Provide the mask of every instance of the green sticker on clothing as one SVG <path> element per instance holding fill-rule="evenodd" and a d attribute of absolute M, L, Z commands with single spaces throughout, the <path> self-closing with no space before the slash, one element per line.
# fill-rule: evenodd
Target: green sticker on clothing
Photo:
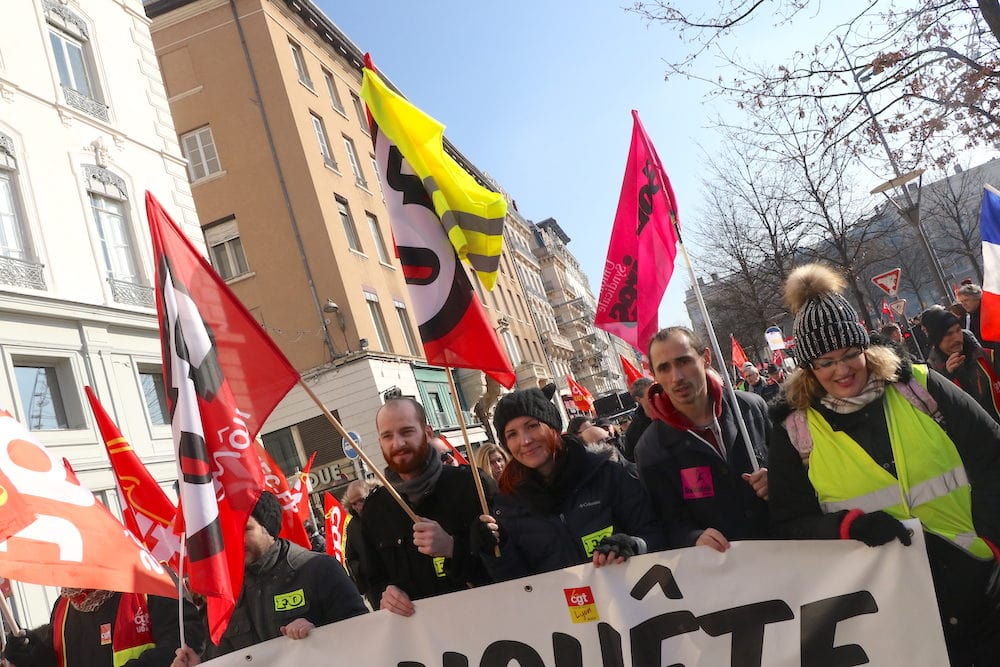
<path fill-rule="evenodd" d="M 303 588 L 286 593 L 280 594 L 274 596 L 274 607 L 275 611 L 280 612 L 287 611 L 304 607 L 306 602 Z"/>
<path fill-rule="evenodd" d="M 581 537 L 583 547 L 588 558 L 592 556 L 595 548 L 603 538 L 611 536 L 613 533 L 613 526 L 609 526 Z"/>
<path fill-rule="evenodd" d="M 440 578 L 446 576 L 445 569 L 444 570 L 445 562 L 445 557 L 433 557 L 433 564 L 436 576 Z"/>

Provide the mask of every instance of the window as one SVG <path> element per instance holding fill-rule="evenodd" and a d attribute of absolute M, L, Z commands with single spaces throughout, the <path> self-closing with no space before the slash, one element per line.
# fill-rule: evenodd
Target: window
<path fill-rule="evenodd" d="M 267 452 L 271 455 L 277 465 L 286 475 L 290 475 L 302 465 L 291 426 L 276 431 L 261 435 L 261 439 Z M 339 445 L 339 435 L 336 440 Z M 325 417 L 322 422 L 326 422 Z"/>
<path fill-rule="evenodd" d="M 407 346 L 412 356 L 419 356 L 420 354 L 410 323 L 405 304 L 397 300 L 394 300 L 394 305 Z"/>
<path fill-rule="evenodd" d="M 68 418 L 61 388 L 59 362 L 14 361 L 14 370 L 18 391 L 24 413 L 24 423 L 31 431 L 70 429 L 70 422 Z"/>
<path fill-rule="evenodd" d="M 519 366 L 521 363 L 519 352 L 514 342 L 513 337 L 509 330 L 502 333 L 502 338 L 510 360 L 513 366 Z"/>
<path fill-rule="evenodd" d="M 378 296 L 374 293 L 365 291 L 364 294 L 372 319 L 381 350 L 385 352 L 391 352 L 386 325 L 379 304 Z"/>
<path fill-rule="evenodd" d="M 374 176 L 375 174 L 375 179 L 381 186 L 380 179 L 380 172 L 379 168 L 378 163 L 375 158 L 375 156 L 370 154 L 369 156 Z"/>
<path fill-rule="evenodd" d="M 211 224 L 204 229 L 205 240 L 208 247 L 212 264 L 220 276 L 225 280 L 229 280 L 250 273 L 247 260 L 245 255 L 236 220 L 231 217 L 217 223 Z"/>
<path fill-rule="evenodd" d="M 16 175 L 17 171 L 17 164 L 13 155 L 13 142 L 5 135 L 0 134 L 0 256 L 20 260 L 28 260 L 29 256 L 24 240 Z M 8 151 L 8 141 L 10 146 Z"/>
<path fill-rule="evenodd" d="M 381 232 L 377 218 L 372 214 L 366 212 L 366 217 L 368 221 L 369 227 L 374 240 L 378 256 L 380 261 L 385 264 L 391 264 L 391 262 L 385 242 Z"/>
<path fill-rule="evenodd" d="M 190 182 L 194 182 L 207 176 L 221 171 L 220 161 L 217 154 L 211 129 L 207 126 L 181 136 L 181 146 L 184 156 L 188 161 L 188 170 Z"/>
<path fill-rule="evenodd" d="M 314 113 L 310 113 L 311 120 L 313 127 L 325 165 L 333 169 L 337 169 L 337 165 L 334 159 L 330 145 L 328 141 L 325 125 L 322 119 Z"/>
<path fill-rule="evenodd" d="M 92 99 L 93 95 L 90 75 L 89 75 L 83 43 L 56 29 L 50 27 L 50 40 L 53 50 L 60 81 L 62 85 Z"/>
<path fill-rule="evenodd" d="M 352 102 L 356 112 L 362 131 L 369 135 L 369 128 L 366 114 L 359 96 L 353 92 L 351 94 Z"/>
<path fill-rule="evenodd" d="M 151 423 L 155 425 L 166 425 L 170 423 L 169 413 L 166 400 L 166 394 L 162 370 L 155 367 L 139 366 L 140 385 Z"/>
<path fill-rule="evenodd" d="M 358 252 L 362 252 L 359 236 L 348 205 L 347 201 L 337 195 L 336 201 L 343 227 L 350 249 Z"/>
<path fill-rule="evenodd" d="M 324 79 L 331 99 L 332 106 L 338 111 L 343 114 L 345 110 L 336 85 L 336 81 L 333 75 L 328 71 L 324 69 L 323 72 Z"/>
<path fill-rule="evenodd" d="M 345 148 L 356 182 L 360 187 L 367 188 L 367 183 L 363 174 L 353 140 L 347 136 L 343 136 Z"/>
<path fill-rule="evenodd" d="M 91 192 L 90 199 L 98 229 L 102 252 L 108 273 L 111 278 L 136 284 L 142 283 L 137 267 L 130 223 L 125 202 Z"/>
<path fill-rule="evenodd" d="M 313 84 L 309 76 L 303 52 L 301 46 L 289 39 L 289 44 L 299 81 L 303 84 L 312 89 Z"/>

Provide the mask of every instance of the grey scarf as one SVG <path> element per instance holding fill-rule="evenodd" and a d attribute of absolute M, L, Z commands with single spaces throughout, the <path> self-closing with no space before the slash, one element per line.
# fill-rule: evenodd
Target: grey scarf
<path fill-rule="evenodd" d="M 428 447 L 428 457 L 422 469 L 411 479 L 403 480 L 392 468 L 386 467 L 385 472 L 386 477 L 393 487 L 412 504 L 419 502 L 423 497 L 431 492 L 441 474 L 443 467 L 439 454 L 433 447 Z"/>
<path fill-rule="evenodd" d="M 859 411 L 873 401 L 879 399 L 884 395 L 886 381 L 870 376 L 867 383 L 861 392 L 857 396 L 845 398 L 838 398 L 827 394 L 820 399 L 821 403 L 833 412 L 841 414 L 847 414 Z"/>

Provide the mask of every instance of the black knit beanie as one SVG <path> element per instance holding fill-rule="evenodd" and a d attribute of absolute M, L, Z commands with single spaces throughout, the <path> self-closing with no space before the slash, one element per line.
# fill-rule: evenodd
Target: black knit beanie
<path fill-rule="evenodd" d="M 960 324 L 960 320 L 949 310 L 940 305 L 935 305 L 928 308 L 921 314 L 920 319 L 921 324 L 927 331 L 929 342 L 934 346 L 938 345 L 949 329 L 956 324 Z"/>
<path fill-rule="evenodd" d="M 547 399 L 542 390 L 538 389 L 527 389 L 512 392 L 502 397 L 495 408 L 493 422 L 496 435 L 502 445 L 507 448 L 504 433 L 506 426 L 513 419 L 526 416 L 534 418 L 552 427 L 558 432 L 562 432 L 562 418 L 557 408 L 551 400 Z"/>
<path fill-rule="evenodd" d="M 282 523 L 282 508 L 278 500 L 275 495 L 267 491 L 263 491 L 257 503 L 252 511 L 251 516 L 273 537 L 277 538 L 280 532 Z"/>

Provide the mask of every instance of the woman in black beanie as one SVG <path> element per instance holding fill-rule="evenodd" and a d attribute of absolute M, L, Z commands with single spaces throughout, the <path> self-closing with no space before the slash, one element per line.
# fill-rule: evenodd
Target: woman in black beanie
<path fill-rule="evenodd" d="M 666 542 L 644 489 L 620 464 L 611 461 L 607 453 L 588 452 L 582 441 L 573 436 L 561 435 L 562 419 L 555 405 L 538 389 L 514 391 L 501 399 L 495 410 L 493 422 L 498 439 L 512 456 L 499 480 L 500 493 L 496 496 L 494 514 L 500 526 L 500 558 L 489 558 L 487 564 L 497 581 L 555 570 L 590 561 L 597 566 L 621 562 L 630 556 L 662 548 Z"/>

